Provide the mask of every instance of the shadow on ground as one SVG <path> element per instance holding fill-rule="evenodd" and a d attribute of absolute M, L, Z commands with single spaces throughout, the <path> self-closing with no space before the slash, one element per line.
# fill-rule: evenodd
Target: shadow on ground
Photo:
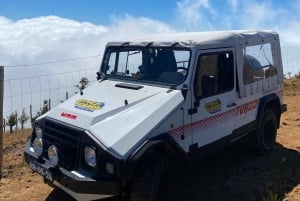
<path fill-rule="evenodd" d="M 76 201 L 76 200 L 63 191 L 59 189 L 54 189 L 48 196 L 45 201 Z M 121 200 L 117 198 L 116 197 L 112 198 L 103 199 L 100 201 L 117 201 Z"/>
<path fill-rule="evenodd" d="M 181 165 L 180 168 L 176 168 L 174 163 L 171 173 L 172 175 L 171 181 L 172 185 L 170 191 L 170 200 L 177 201 L 199 201 L 197 200 L 214 201 L 218 200 L 227 201 L 261 201 L 263 197 L 267 196 L 269 191 L 277 195 L 281 199 L 296 186 L 300 183 L 300 155 L 297 151 L 286 148 L 279 144 L 276 145 L 276 149 L 271 153 L 263 156 L 259 156 L 253 152 L 253 148 L 249 147 L 246 140 L 234 144 L 226 149 L 217 153 L 213 156 L 205 159 L 200 160 L 191 165 Z"/>
<path fill-rule="evenodd" d="M 46 201 L 75 201 L 74 199 L 63 191 L 59 189 L 54 189 L 48 196 L 45 200 Z"/>
<path fill-rule="evenodd" d="M 208 158 L 202 159 L 192 164 L 173 161 L 170 164 L 170 184 L 169 200 L 176 201 L 214 201 L 218 200 L 227 201 L 259 201 L 270 192 L 277 195 L 281 199 L 295 187 L 300 183 L 300 156 L 299 152 L 286 148 L 279 144 L 276 145 L 276 149 L 271 153 L 263 156 L 259 156 L 253 152 L 253 149 L 249 147 L 246 140 L 242 140 Z M 73 199 L 60 190 L 53 190 L 46 201 L 62 200 L 67 201 L 73 201 Z M 112 201 L 117 199 L 108 199 Z"/>

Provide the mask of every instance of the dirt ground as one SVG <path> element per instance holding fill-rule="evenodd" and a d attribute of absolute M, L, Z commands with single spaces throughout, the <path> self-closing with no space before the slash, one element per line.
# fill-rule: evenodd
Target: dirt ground
<path fill-rule="evenodd" d="M 249 147 L 247 141 L 242 140 L 208 158 L 203 159 L 192 164 L 174 164 L 177 162 L 171 162 L 170 200 L 179 201 L 196 201 L 200 200 L 211 201 L 275 201 L 279 200 L 288 201 L 300 201 L 300 89 L 300 80 L 293 79 L 285 80 L 284 102 L 288 105 L 288 111 L 282 115 L 280 126 L 278 132 L 276 149 L 271 153 L 263 156 L 259 156 L 253 153 L 253 149 Z M 43 183 L 43 179 L 39 176 L 31 171 L 23 161 L 23 150 L 30 131 L 4 135 L 4 153 L 3 174 L 0 184 L 0 200 L 7 201 L 23 201 L 27 200 L 36 201 L 69 201 L 73 200 L 70 196 L 59 190 L 55 190 Z"/>

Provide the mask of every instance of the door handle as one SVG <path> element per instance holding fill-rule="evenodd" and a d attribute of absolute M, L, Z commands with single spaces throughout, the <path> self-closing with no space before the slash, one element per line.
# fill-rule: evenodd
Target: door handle
<path fill-rule="evenodd" d="M 227 105 L 227 107 L 232 107 L 236 106 L 236 103 L 232 103 L 232 104 Z"/>

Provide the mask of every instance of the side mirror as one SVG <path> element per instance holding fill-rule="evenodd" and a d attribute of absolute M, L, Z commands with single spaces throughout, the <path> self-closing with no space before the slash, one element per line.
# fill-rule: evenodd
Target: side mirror
<path fill-rule="evenodd" d="M 96 76 L 97 80 L 97 81 L 101 79 L 101 73 L 99 72 L 96 73 L 97 77 Z"/>

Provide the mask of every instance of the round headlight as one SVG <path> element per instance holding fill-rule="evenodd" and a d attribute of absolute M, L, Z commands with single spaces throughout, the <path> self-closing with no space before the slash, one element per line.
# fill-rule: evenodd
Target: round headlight
<path fill-rule="evenodd" d="M 92 167 L 96 167 L 96 148 L 94 147 L 84 147 L 84 157 L 86 164 Z"/>
<path fill-rule="evenodd" d="M 40 156 L 42 154 L 43 150 L 43 146 L 42 139 L 40 138 L 35 138 L 32 144 L 33 149 L 37 156 Z"/>
<path fill-rule="evenodd" d="M 48 158 L 50 162 L 54 167 L 58 165 L 59 162 L 58 151 L 56 147 L 56 146 L 53 145 L 49 147 L 48 150 Z"/>
<path fill-rule="evenodd" d="M 35 125 L 34 132 L 35 130 L 35 134 L 37 138 L 42 138 L 43 133 L 42 129 L 39 125 Z"/>

